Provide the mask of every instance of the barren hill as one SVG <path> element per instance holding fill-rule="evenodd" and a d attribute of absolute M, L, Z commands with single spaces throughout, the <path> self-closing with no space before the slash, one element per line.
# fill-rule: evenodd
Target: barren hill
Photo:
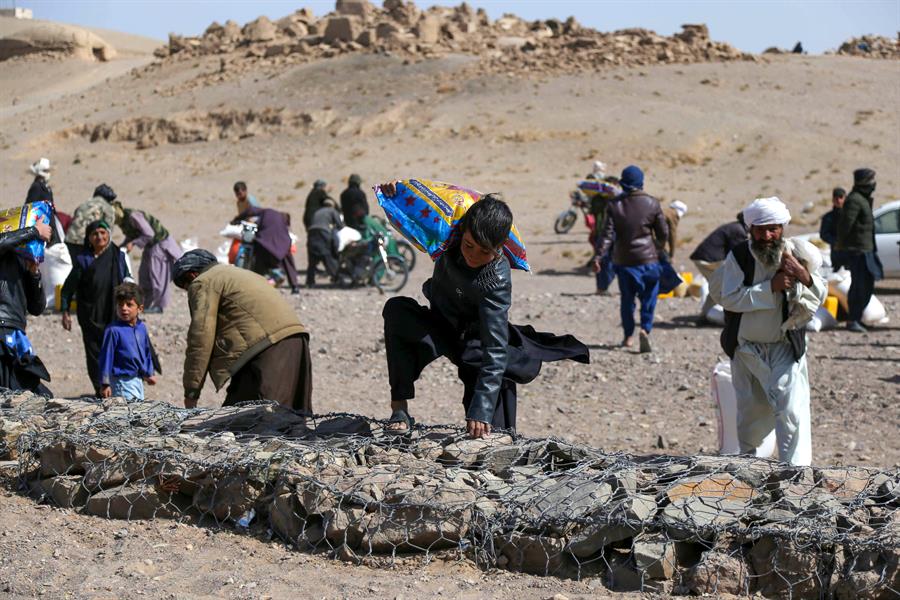
<path fill-rule="evenodd" d="M 21 169 L 39 155 L 48 155 L 59 165 L 54 182 L 63 207 L 73 209 L 101 179 L 155 212 L 188 211 L 174 228 L 181 237 L 192 232 L 207 243 L 215 239 L 216 228 L 198 231 L 189 222 L 229 201 L 231 181 L 249 179 L 257 194 L 299 215 L 307 184 L 320 176 L 335 183 L 359 170 L 369 183 L 402 174 L 462 181 L 479 188 L 503 191 L 526 212 L 523 232 L 546 233 L 575 179 L 585 174 L 592 159 L 603 159 L 614 171 L 634 162 L 648 170 L 648 189 L 662 197 L 683 199 L 694 210 L 685 223 L 686 244 L 758 194 L 779 194 L 799 213 L 804 204 L 824 202 L 831 187 L 848 184 L 852 168 L 868 163 L 880 172 L 880 189 L 888 195 L 898 188 L 898 114 L 888 89 L 898 81 L 897 63 L 836 56 L 780 56 L 752 61 L 594 68 L 578 73 L 525 77 L 484 73 L 472 68 L 480 58 L 448 51 L 437 58 L 410 61 L 407 56 L 378 53 L 351 53 L 305 62 L 234 67 L 218 55 L 199 55 L 187 60 L 164 60 L 119 74 L 101 83 L 70 75 L 65 63 L 33 65 L 0 64 L 0 76 L 16 85 L 4 86 L 0 108 L 3 190 L 10 200 L 26 186 Z"/>

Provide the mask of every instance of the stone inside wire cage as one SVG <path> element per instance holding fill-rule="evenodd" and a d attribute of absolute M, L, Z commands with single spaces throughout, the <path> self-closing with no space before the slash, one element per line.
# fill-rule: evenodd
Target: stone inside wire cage
<path fill-rule="evenodd" d="M 26 393 L 0 395 L 0 459 L 15 460 L 21 486 L 36 498 L 95 516 L 120 519 L 172 518 L 203 526 L 237 527 L 257 536 L 275 536 L 302 551 L 324 552 L 344 560 L 378 562 L 419 555 L 425 560 L 437 553 L 455 553 L 485 568 L 501 568 L 568 578 L 601 577 L 610 589 L 671 593 L 754 594 L 777 597 L 896 598 L 900 589 L 900 473 L 867 468 L 792 467 L 767 460 L 730 456 L 639 456 L 605 451 L 552 438 L 534 439 L 498 434 L 487 440 L 468 440 L 460 428 L 442 425 L 419 427 L 408 437 L 385 432 L 383 422 L 345 413 L 305 417 L 270 403 L 252 403 L 220 409 L 183 410 L 164 403 L 125 403 L 118 399 L 102 402 L 48 399 Z"/>

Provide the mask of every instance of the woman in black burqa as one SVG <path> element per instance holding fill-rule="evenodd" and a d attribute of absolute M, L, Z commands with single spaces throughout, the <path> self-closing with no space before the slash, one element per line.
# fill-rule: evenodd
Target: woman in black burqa
<path fill-rule="evenodd" d="M 509 235 L 513 219 L 509 207 L 496 196 L 487 195 L 471 206 L 460 223 L 458 239 L 436 260 L 432 277 L 422 287 L 429 304 L 428 308 L 407 297 L 395 297 L 386 302 L 383 311 L 392 412 L 387 429 L 397 432 L 408 432 L 414 424 L 407 402 L 415 396 L 414 384 L 427 364 L 443 355 L 455 364 L 464 387 L 463 403 L 466 411 L 466 426 L 470 437 L 483 437 L 495 429 L 516 430 L 516 384 L 531 382 L 539 373 L 543 362 L 566 359 L 589 363 L 589 349 L 572 335 L 559 336 L 535 331 L 532 327 L 508 324 L 508 312 L 511 302 L 511 282 L 510 265 L 501 250 Z M 380 189 L 388 196 L 396 194 L 394 184 L 383 184 Z"/>
<path fill-rule="evenodd" d="M 82 334 L 87 369 L 95 394 L 99 395 L 102 385 L 99 369 L 98 359 L 106 326 L 116 318 L 116 305 L 114 299 L 114 288 L 131 276 L 125 258 L 119 247 L 110 240 L 110 225 L 99 219 L 87 225 L 83 251 L 73 259 L 73 267 L 63 286 L 61 296 L 62 325 L 67 331 L 71 330 L 72 323 L 70 309 L 73 299 L 77 301 L 76 314 Z"/>

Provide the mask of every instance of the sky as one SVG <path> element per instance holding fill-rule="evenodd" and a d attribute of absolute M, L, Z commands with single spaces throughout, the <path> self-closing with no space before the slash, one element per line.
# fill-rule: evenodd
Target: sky
<path fill-rule="evenodd" d="M 515 0 L 469 0 L 473 7 L 484 8 L 493 20 L 509 12 L 528 20 L 552 18 L 564 19 L 572 15 L 583 25 L 606 31 L 641 26 L 667 36 L 678 31 L 683 23 L 707 23 L 714 40 L 727 42 L 744 51 L 758 53 L 771 46 L 790 48 L 799 40 L 810 54 L 837 48 L 844 40 L 864 34 L 877 34 L 894 38 L 900 30 L 900 0 Z M 213 21 L 236 20 L 240 25 L 263 14 L 275 20 L 305 6 L 320 16 L 334 9 L 334 0 L 0 0 L 0 7 L 18 6 L 32 9 L 36 18 L 122 31 L 165 40 L 169 32 L 197 36 Z M 415 2 L 422 8 L 433 4 L 454 5 L 460 1 L 448 0 L 444 2 Z"/>

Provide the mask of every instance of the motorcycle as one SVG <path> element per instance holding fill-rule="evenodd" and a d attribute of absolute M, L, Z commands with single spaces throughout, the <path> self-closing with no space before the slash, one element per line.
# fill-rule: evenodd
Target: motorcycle
<path fill-rule="evenodd" d="M 236 244 L 236 251 L 234 256 L 233 263 L 236 267 L 252 270 L 254 254 L 254 242 L 258 227 L 256 223 L 248 221 L 241 221 L 240 225 L 241 229 L 238 239 L 239 244 Z"/>
<path fill-rule="evenodd" d="M 389 255 L 398 255 L 403 258 L 406 262 L 408 270 L 412 271 L 416 263 L 416 256 L 418 253 L 411 243 L 401 237 L 395 236 L 384 219 L 368 215 L 363 219 L 368 232 L 376 232 L 380 233 L 386 237 L 386 248 Z"/>
<path fill-rule="evenodd" d="M 231 240 L 224 243 L 219 249 L 217 258 L 222 262 L 226 262 L 240 268 L 253 271 L 255 258 L 254 243 L 258 230 L 258 225 L 253 221 L 242 221 L 237 225 L 227 225 L 219 234 Z M 282 268 L 272 268 L 266 275 L 270 282 L 277 287 L 283 283 L 287 277 Z M 291 239 L 294 240 L 293 233 Z"/>
<path fill-rule="evenodd" d="M 611 182 L 588 178 L 580 182 L 575 190 L 570 193 L 570 207 L 558 215 L 554 224 L 554 231 L 558 234 L 568 233 L 574 225 L 580 212 L 589 231 L 593 231 L 596 219 L 591 209 L 592 204 L 595 199 L 611 199 L 617 196 L 621 191 Z"/>
<path fill-rule="evenodd" d="M 402 255 L 390 253 L 387 248 L 392 240 L 388 232 L 374 231 L 372 236 L 368 239 L 350 243 L 339 253 L 339 264 L 336 282 L 343 287 L 372 285 L 382 292 L 397 292 L 405 286 L 409 277 L 409 268 Z"/>
<path fill-rule="evenodd" d="M 564 234 L 569 232 L 574 225 L 578 217 L 579 212 L 584 216 L 587 225 L 588 219 L 593 217 L 588 213 L 590 204 L 586 196 L 579 190 L 575 190 L 570 193 L 571 206 L 568 209 L 559 214 L 554 223 L 554 231 L 558 234 Z"/>

